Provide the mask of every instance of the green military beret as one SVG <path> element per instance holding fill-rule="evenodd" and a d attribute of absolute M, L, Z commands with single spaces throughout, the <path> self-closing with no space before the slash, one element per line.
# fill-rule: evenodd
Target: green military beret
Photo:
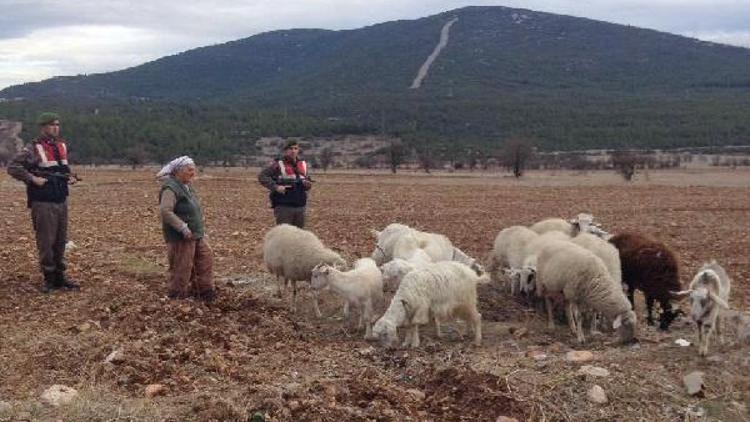
<path fill-rule="evenodd" d="M 37 118 L 36 123 L 40 126 L 46 125 L 60 119 L 58 114 L 53 112 L 42 112 Z"/>
<path fill-rule="evenodd" d="M 292 140 L 290 140 L 286 142 L 283 148 L 283 150 L 285 150 L 289 149 L 294 146 L 299 146 L 299 142 Z"/>

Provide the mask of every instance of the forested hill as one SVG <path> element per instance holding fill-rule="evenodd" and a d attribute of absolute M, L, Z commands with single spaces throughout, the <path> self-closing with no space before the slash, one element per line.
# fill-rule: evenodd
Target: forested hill
<path fill-rule="evenodd" d="M 195 49 L 117 72 L 84 76 L 64 77 L 6 88 L 0 97 L 93 102 L 129 99 L 229 105 L 238 110 L 282 111 L 287 114 L 341 121 L 448 143 L 472 142 L 487 145 L 509 136 L 527 137 L 546 149 L 640 146 L 669 146 L 750 143 L 750 51 L 650 30 L 586 19 L 503 7 L 469 7 L 415 20 L 390 22 L 354 30 L 338 31 L 303 29 L 270 32 L 228 43 Z M 444 26 L 453 19 L 446 46 L 435 59 L 419 89 L 410 89 L 420 67 L 434 50 Z"/>

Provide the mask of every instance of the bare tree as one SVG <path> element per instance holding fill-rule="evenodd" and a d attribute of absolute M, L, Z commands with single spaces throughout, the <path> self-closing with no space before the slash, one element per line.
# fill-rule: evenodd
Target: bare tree
<path fill-rule="evenodd" d="M 421 167 L 426 173 L 430 173 L 430 169 L 435 167 L 435 162 L 434 155 L 431 149 L 427 146 L 423 146 L 422 148 L 417 149 L 416 153 L 417 159 Z"/>
<path fill-rule="evenodd" d="M 386 149 L 386 154 L 387 158 L 391 171 L 395 174 L 399 165 L 403 163 L 406 153 L 406 152 L 402 143 L 400 140 L 392 140 L 389 145 Z"/>
<path fill-rule="evenodd" d="M 513 175 L 517 178 L 521 177 L 523 174 L 529 161 L 533 155 L 533 148 L 530 143 L 518 138 L 510 138 L 504 144 L 502 156 L 504 166 L 513 172 Z"/>
<path fill-rule="evenodd" d="M 319 164 L 324 171 L 325 172 L 333 163 L 334 153 L 331 147 L 326 147 L 321 150 L 319 157 Z"/>
<path fill-rule="evenodd" d="M 133 170 L 141 166 L 147 162 L 149 157 L 148 153 L 145 148 L 142 144 L 137 144 L 137 145 L 127 148 L 125 152 L 125 157 L 128 164 L 130 164 Z"/>
<path fill-rule="evenodd" d="M 623 177 L 628 182 L 632 181 L 636 173 L 636 169 L 643 167 L 644 161 L 643 157 L 640 156 L 631 151 L 616 151 L 612 153 L 612 165 L 615 171 Z"/>

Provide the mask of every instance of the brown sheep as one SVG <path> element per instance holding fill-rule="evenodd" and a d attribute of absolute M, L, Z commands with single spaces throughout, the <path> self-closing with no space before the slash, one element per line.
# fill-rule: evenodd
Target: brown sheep
<path fill-rule="evenodd" d="M 670 292 L 677 292 L 683 289 L 679 280 L 679 268 L 676 256 L 666 245 L 652 238 L 636 233 L 622 233 L 608 239 L 619 250 L 622 270 L 622 282 L 627 285 L 627 296 L 634 307 L 634 290 L 641 290 L 645 296 L 647 308 L 647 324 L 654 325 L 654 319 L 652 314 L 654 302 L 659 300 L 662 310 L 660 317 L 660 329 L 667 330 L 674 319 L 679 315 L 684 313 L 675 305 L 669 304 L 676 297 Z"/>

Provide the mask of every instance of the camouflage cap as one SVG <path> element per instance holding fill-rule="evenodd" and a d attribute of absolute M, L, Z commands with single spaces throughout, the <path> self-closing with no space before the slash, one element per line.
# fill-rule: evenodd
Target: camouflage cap
<path fill-rule="evenodd" d="M 40 114 L 39 115 L 36 121 L 37 125 L 41 126 L 46 125 L 60 119 L 58 114 L 53 112 L 44 112 Z"/>
<path fill-rule="evenodd" d="M 284 144 L 283 150 L 285 150 L 289 149 L 294 146 L 299 146 L 299 142 L 298 141 L 290 140 Z"/>

